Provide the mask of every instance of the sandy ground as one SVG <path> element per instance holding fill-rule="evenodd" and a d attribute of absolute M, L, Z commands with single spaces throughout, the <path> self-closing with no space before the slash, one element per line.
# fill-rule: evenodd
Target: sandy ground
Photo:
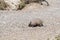
<path fill-rule="evenodd" d="M 50 40 L 54 40 L 53 39 L 56 35 L 60 34 L 60 0 L 46 0 L 49 2 L 50 6 L 42 5 L 42 6 L 38 4 L 37 5 L 35 4 L 30 6 L 28 5 L 30 7 L 27 7 L 20 11 L 0 11 L 0 40 L 47 40 L 49 37 Z M 43 22 L 44 26 L 42 27 L 37 27 L 31 28 L 33 27 L 28 27 L 28 25 L 31 19 L 33 19 L 34 18 L 41 18 L 39 19 L 43 20 L 44 24 Z"/>

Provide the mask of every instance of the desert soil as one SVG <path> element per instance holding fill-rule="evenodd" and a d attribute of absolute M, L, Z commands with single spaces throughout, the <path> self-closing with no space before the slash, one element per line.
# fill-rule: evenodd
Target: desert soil
<path fill-rule="evenodd" d="M 51 40 L 53 40 L 56 35 L 60 34 L 60 0 L 46 0 L 48 1 L 50 5 L 48 6 L 44 5 L 46 4 L 42 5 L 36 3 L 32 3 L 30 6 L 30 4 L 25 7 L 24 9 L 16 11 L 15 10 L 13 11 L 7 11 L 9 10 L 1 11 L 0 9 L 0 40 L 47 40 L 49 38 Z M 43 22 L 44 26 L 40 27 L 28 27 L 28 25 L 31 19 L 35 19 L 33 18 L 40 18 Z"/>

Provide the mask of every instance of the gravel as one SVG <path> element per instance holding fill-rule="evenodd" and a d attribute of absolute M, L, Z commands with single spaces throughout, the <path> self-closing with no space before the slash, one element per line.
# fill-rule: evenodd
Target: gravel
<path fill-rule="evenodd" d="M 50 6 L 46 6 L 45 4 L 43 5 L 39 5 L 41 4 L 34 3 L 30 5 L 30 4 L 25 7 L 24 9 L 16 11 L 9 11 L 5 10 L 5 11 L 0 10 L 0 40 L 47 40 L 49 38 L 51 40 L 53 40 L 56 35 L 60 34 L 60 0 L 46 0 L 49 2 Z M 35 28 L 31 27 L 28 27 L 28 25 L 31 19 L 33 19 L 34 18 L 40 18 L 43 22 L 44 26 L 42 27 L 33 27 Z"/>

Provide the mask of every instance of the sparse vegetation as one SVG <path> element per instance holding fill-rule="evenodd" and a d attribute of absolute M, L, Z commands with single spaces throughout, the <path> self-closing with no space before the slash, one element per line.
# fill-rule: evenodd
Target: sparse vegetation
<path fill-rule="evenodd" d="M 55 37 L 56 40 L 60 40 L 60 35 L 59 35 Z"/>
<path fill-rule="evenodd" d="M 60 40 L 60 35 L 58 35 L 52 40 Z M 51 40 L 49 38 L 46 40 Z"/>
<path fill-rule="evenodd" d="M 7 6 L 7 4 L 3 1 L 5 0 L 0 0 L 0 10 L 4 10 Z"/>
<path fill-rule="evenodd" d="M 24 8 L 26 4 L 23 2 L 22 2 L 18 5 L 18 9 L 16 10 L 20 10 Z"/>
<path fill-rule="evenodd" d="M 22 2 L 18 5 L 18 9 L 16 10 L 19 10 L 23 9 L 26 5 L 27 4 L 34 2 L 39 3 L 41 3 L 42 6 L 44 4 L 41 2 L 45 1 L 47 4 L 48 7 L 49 5 L 49 3 L 45 0 L 19 0 Z"/>
<path fill-rule="evenodd" d="M 40 3 L 42 5 L 44 4 L 41 2 L 46 2 L 48 7 L 49 5 L 49 3 L 45 0 L 20 0 L 22 1 L 26 4 L 33 3 L 31 2 Z"/>

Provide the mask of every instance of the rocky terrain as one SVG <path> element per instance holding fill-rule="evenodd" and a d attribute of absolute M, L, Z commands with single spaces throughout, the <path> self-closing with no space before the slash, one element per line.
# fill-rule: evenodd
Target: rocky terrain
<path fill-rule="evenodd" d="M 0 10 L 0 40 L 48 40 L 48 38 L 51 40 L 53 40 L 56 35 L 60 34 L 60 0 L 46 0 L 48 1 L 50 5 L 48 6 L 45 5 L 47 4 L 41 5 L 36 3 L 32 3 L 26 6 L 24 9 L 16 11 L 14 9 L 13 11 L 11 10 L 12 11 L 4 10 L 5 11 Z M 40 18 L 43 22 L 44 26 L 40 27 L 28 27 L 28 25 L 31 19 L 33 19 L 34 18 Z"/>

